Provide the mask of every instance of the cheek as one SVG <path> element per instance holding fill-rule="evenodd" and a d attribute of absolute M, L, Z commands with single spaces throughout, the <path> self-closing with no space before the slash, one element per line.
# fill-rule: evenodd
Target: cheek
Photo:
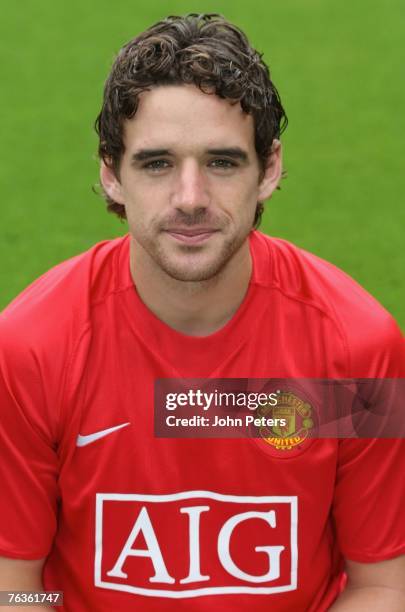
<path fill-rule="evenodd" d="M 240 184 L 237 189 L 234 189 L 227 194 L 227 207 L 232 217 L 236 218 L 239 222 L 243 223 L 244 221 L 249 222 L 256 209 L 258 192 L 257 185 L 250 185 L 245 182 Z"/>
<path fill-rule="evenodd" d="M 141 232 L 145 231 L 147 227 L 151 225 L 151 211 L 144 206 L 136 205 L 138 204 L 134 202 L 132 202 L 126 206 L 126 211 L 128 223 L 133 230 L 136 231 Z"/>
<path fill-rule="evenodd" d="M 156 193 L 146 188 L 141 181 L 137 181 L 133 180 L 133 181 L 123 183 L 123 194 L 128 221 L 133 224 L 140 224 L 144 225 L 148 223 L 150 219 L 156 212 L 154 209 L 154 204 L 156 205 L 159 200 Z"/>
<path fill-rule="evenodd" d="M 123 182 L 123 193 L 128 206 L 138 211 L 141 216 L 151 216 L 156 215 L 161 207 L 165 205 L 168 191 L 167 186 L 161 181 L 153 181 L 135 177 L 129 181 Z"/>

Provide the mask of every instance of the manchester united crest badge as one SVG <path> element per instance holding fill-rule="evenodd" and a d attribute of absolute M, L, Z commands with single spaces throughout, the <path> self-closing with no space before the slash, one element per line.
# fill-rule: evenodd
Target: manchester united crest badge
<path fill-rule="evenodd" d="M 304 443 L 311 435 L 311 431 L 314 426 L 314 412 L 310 403 L 301 399 L 294 393 L 287 391 L 280 391 L 276 406 L 268 405 L 259 407 L 257 411 L 258 416 L 262 416 L 273 419 L 276 424 L 270 427 L 264 426 L 259 428 L 260 438 L 278 452 L 287 452 L 302 449 Z"/>

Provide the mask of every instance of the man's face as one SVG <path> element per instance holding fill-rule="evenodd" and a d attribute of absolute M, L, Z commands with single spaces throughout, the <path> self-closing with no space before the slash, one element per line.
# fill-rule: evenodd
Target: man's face
<path fill-rule="evenodd" d="M 257 202 L 268 197 L 277 185 L 279 172 L 273 162 L 263 181 L 259 182 L 260 167 L 254 145 L 254 129 L 252 117 L 242 112 L 240 104 L 231 105 L 229 101 L 202 92 L 193 85 L 179 86 L 160 86 L 142 94 L 135 117 L 125 122 L 124 131 L 125 152 L 121 161 L 119 182 L 104 165 L 101 174 L 103 185 L 110 197 L 125 206 L 130 232 L 137 245 L 154 265 L 171 277 L 181 281 L 198 281 L 207 280 L 217 275 L 244 244 L 253 224 Z M 279 162 L 279 149 L 273 156 Z"/>

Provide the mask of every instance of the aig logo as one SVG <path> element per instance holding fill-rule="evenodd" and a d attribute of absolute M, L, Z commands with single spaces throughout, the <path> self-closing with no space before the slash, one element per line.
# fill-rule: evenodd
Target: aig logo
<path fill-rule="evenodd" d="M 95 586 L 147 596 L 178 598 L 238 593 L 267 594 L 289 591 L 297 588 L 297 498 L 280 496 L 234 496 L 205 491 L 189 491 L 168 495 L 154 495 L 98 493 L 96 500 Z"/>

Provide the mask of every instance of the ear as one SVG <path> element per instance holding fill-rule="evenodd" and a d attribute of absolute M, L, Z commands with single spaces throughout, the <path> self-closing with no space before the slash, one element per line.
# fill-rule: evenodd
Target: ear
<path fill-rule="evenodd" d="M 264 201 L 269 198 L 270 198 L 273 192 L 277 187 L 281 179 L 282 173 L 282 151 L 281 142 L 275 138 L 272 144 L 272 148 L 266 164 L 264 175 L 259 185 L 258 201 Z"/>
<path fill-rule="evenodd" d="M 124 205 L 124 201 L 121 184 L 115 174 L 112 168 L 110 168 L 102 159 L 100 167 L 100 181 L 105 192 L 110 198 L 119 204 Z"/>

